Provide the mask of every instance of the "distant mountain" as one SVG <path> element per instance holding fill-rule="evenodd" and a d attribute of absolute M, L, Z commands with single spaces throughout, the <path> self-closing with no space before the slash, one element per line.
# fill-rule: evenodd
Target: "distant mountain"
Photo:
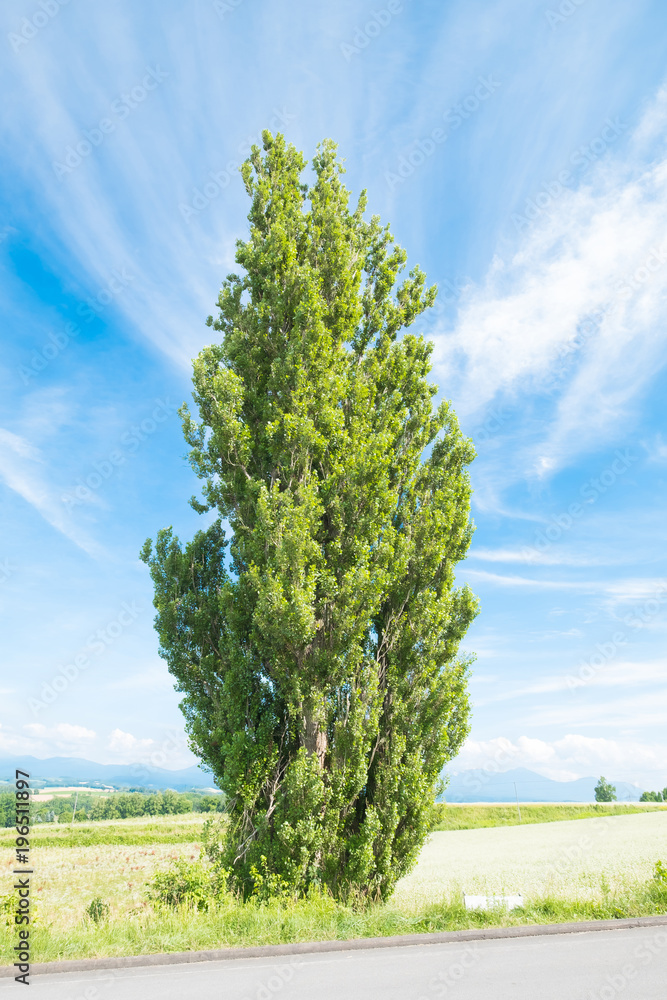
<path fill-rule="evenodd" d="M 141 764 L 131 765 L 101 764 L 76 757 L 57 757 L 42 759 L 31 756 L 18 757 L 10 759 L 0 759 L 0 779 L 13 783 L 16 768 L 26 771 L 35 779 L 59 780 L 63 785 L 98 782 L 118 787 L 142 787 L 160 789 L 168 787 L 174 789 L 214 787 L 213 774 L 197 766 L 173 771 Z"/>
<path fill-rule="evenodd" d="M 215 787 L 212 773 L 197 766 L 172 771 L 140 764 L 133 765 L 101 764 L 81 758 L 57 757 L 41 759 L 30 756 L 0 759 L 0 780 L 13 782 L 16 767 L 29 772 L 32 778 L 58 782 L 64 785 L 99 782 L 116 787 L 172 788 L 177 789 Z M 518 768 L 500 773 L 490 773 L 481 769 L 463 771 L 451 776 L 443 798 L 450 802 L 510 802 L 515 800 L 515 783 L 520 802 L 592 802 L 598 778 L 590 777 L 564 782 L 549 779 L 527 769 Z M 618 801 L 638 801 L 643 789 L 628 782 L 610 780 L 616 787 Z"/>
<path fill-rule="evenodd" d="M 510 802 L 515 800 L 515 787 L 520 802 L 591 802 L 595 801 L 594 790 L 599 778 L 588 777 L 570 781 L 558 781 L 546 778 L 528 769 L 519 768 L 499 773 L 490 773 L 481 769 L 463 771 L 451 776 L 443 797 L 447 802 Z M 615 786 L 618 801 L 638 801 L 643 789 L 630 783 L 609 779 L 611 784 Z"/>

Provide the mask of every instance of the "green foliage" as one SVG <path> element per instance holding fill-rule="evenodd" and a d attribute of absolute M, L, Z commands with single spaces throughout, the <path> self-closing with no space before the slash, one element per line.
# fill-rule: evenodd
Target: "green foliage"
<path fill-rule="evenodd" d="M 15 795 L 13 791 L 11 792 L 4 792 L 0 793 L 0 826 L 5 827 L 15 826 Z"/>
<path fill-rule="evenodd" d="M 293 885 L 280 875 L 269 870 L 266 857 L 261 855 L 259 866 L 251 865 L 250 874 L 253 884 L 251 896 L 258 900 L 281 899 L 290 899 L 294 894 Z"/>
<path fill-rule="evenodd" d="M 149 900 L 165 906 L 174 907 L 185 906 L 200 910 L 208 909 L 214 898 L 215 884 L 213 872 L 200 862 L 190 862 L 181 858 L 173 862 L 170 868 L 153 876 L 147 890 Z"/>
<path fill-rule="evenodd" d="M 594 790 L 596 802 L 609 802 L 616 801 L 616 788 L 605 780 L 604 776 L 600 778 Z"/>
<path fill-rule="evenodd" d="M 640 802 L 663 802 L 663 794 L 660 792 L 646 791 L 641 794 L 640 798 Z"/>
<path fill-rule="evenodd" d="M 77 800 L 77 810 L 74 822 L 121 819 L 134 817 L 185 814 L 193 811 L 220 812 L 224 810 L 225 798 L 221 795 L 203 795 L 197 792 L 181 793 L 168 789 L 163 793 L 127 792 L 101 796 L 88 793 L 79 794 Z M 35 827 L 44 822 L 51 822 L 57 817 L 60 823 L 71 823 L 76 795 L 59 795 L 45 803 L 40 804 L 38 800 L 31 803 L 31 823 Z M 14 825 L 15 793 L 0 793 L 0 827 L 10 827 Z"/>
<path fill-rule="evenodd" d="M 324 141 L 313 161 L 315 182 L 309 187 L 300 180 L 305 161 L 283 138 L 266 132 L 241 171 L 251 201 L 249 240 L 237 242 L 236 260 L 244 274 L 227 276 L 218 300 L 219 318 L 207 320 L 223 340 L 203 350 L 194 363 L 194 397 L 201 421 L 181 410 L 193 469 L 203 481 L 204 502 L 190 501 L 199 513 L 215 509 L 220 517 L 183 548 L 169 528 L 141 551 L 154 581 L 160 650 L 177 682 L 192 744 L 228 796 L 229 819 L 222 852 L 232 883 L 249 896 L 261 871 L 303 894 L 315 883 L 344 896 L 350 889 L 384 897 L 412 866 L 428 832 L 438 776 L 468 734 L 467 660 L 458 657 L 458 647 L 478 608 L 469 588 L 454 589 L 454 568 L 471 543 L 469 463 L 475 455 L 448 404 L 431 405 L 438 388 L 428 382 L 432 346 L 420 336 L 398 334 L 436 300 L 418 266 L 399 282 L 407 257 L 376 217 L 365 221 L 365 192 L 352 212 L 332 141 Z M 231 545 L 221 525 L 224 517 L 231 526 Z"/>
<path fill-rule="evenodd" d="M 16 899 L 11 892 L 0 897 L 0 923 L 3 923 L 7 926 L 14 926 L 14 915 L 16 911 Z"/>
<path fill-rule="evenodd" d="M 109 915 L 110 907 L 108 903 L 102 900 L 102 898 L 98 896 L 93 899 L 85 910 L 86 915 L 97 925 L 107 919 Z"/>
<path fill-rule="evenodd" d="M 654 878 L 658 881 L 667 884 L 667 866 L 665 866 L 661 860 L 658 860 L 655 865 L 654 874 Z"/>

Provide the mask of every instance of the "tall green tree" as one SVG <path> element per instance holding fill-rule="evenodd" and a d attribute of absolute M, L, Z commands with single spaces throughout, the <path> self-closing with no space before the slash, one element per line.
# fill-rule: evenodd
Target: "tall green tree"
<path fill-rule="evenodd" d="M 207 321 L 222 337 L 195 358 L 193 384 L 199 420 L 181 410 L 192 467 L 203 482 L 203 502 L 191 498 L 195 511 L 217 511 L 218 518 L 183 548 L 168 528 L 141 552 L 152 573 L 162 655 L 177 680 L 192 746 L 228 796 L 229 822 L 221 853 L 232 883 L 247 893 L 277 883 L 299 893 L 318 882 L 340 897 L 351 891 L 385 897 L 413 864 L 426 837 L 439 775 L 468 733 L 467 659 L 458 656 L 459 644 L 478 609 L 469 588 L 454 589 L 454 568 L 471 543 L 469 464 L 475 454 L 447 403 L 432 406 L 438 388 L 427 381 L 432 347 L 420 336 L 398 334 L 436 300 L 418 266 L 399 283 L 407 256 L 376 216 L 365 221 L 365 191 L 352 212 L 335 146 L 329 139 L 317 149 L 312 186 L 302 182 L 305 159 L 281 137 L 266 132 L 241 171 L 251 202 L 249 240 L 237 242 L 236 262 L 243 272 L 226 277 L 218 301 L 219 315 Z M 232 541 L 226 539 L 221 519 L 228 520 Z"/>
<path fill-rule="evenodd" d="M 594 790 L 595 798 L 596 802 L 609 802 L 616 801 L 617 797 L 616 792 L 616 787 L 612 785 L 602 776 L 599 780 Z"/>

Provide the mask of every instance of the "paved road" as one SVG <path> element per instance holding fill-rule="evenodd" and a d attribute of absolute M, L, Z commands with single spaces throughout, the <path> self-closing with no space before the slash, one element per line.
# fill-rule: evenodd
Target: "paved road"
<path fill-rule="evenodd" d="M 650 927 L 526 938 L 398 947 L 385 949 L 303 955 L 282 959 L 259 958 L 120 970 L 36 975 L 32 980 L 30 997 L 52 1000 L 234 1000 L 444 1000 L 616 1000 L 664 1000 L 667 995 L 667 927 Z M 0 998 L 20 987 L 11 979 L 1 979 Z"/>

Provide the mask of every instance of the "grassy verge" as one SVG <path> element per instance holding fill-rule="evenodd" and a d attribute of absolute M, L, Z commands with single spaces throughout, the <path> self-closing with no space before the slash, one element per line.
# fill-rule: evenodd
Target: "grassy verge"
<path fill-rule="evenodd" d="M 110 919 L 96 924 L 87 918 L 66 930 L 46 923 L 33 927 L 32 938 L 34 962 L 90 957 L 117 956 L 339 939 L 344 940 L 358 938 L 444 931 L 490 926 L 511 926 L 667 914 L 667 884 L 654 882 L 602 901 L 573 903 L 547 897 L 528 902 L 524 909 L 509 912 L 503 910 L 467 912 L 461 903 L 430 904 L 411 912 L 399 911 L 390 904 L 377 904 L 359 912 L 325 897 L 288 903 L 241 903 L 231 898 L 211 911 L 144 909 L 122 919 Z M 6 934 L 0 950 L 0 963 L 11 964 L 12 932 Z"/>
<path fill-rule="evenodd" d="M 597 803 L 593 804 L 520 804 L 521 825 L 591 818 L 601 816 L 627 815 L 644 812 L 667 810 L 667 806 L 649 804 L 643 805 L 612 803 Z M 476 828 L 519 825 L 517 805 L 457 804 L 438 803 L 437 808 L 437 820 L 433 829 L 439 831 L 472 829 Z"/>

